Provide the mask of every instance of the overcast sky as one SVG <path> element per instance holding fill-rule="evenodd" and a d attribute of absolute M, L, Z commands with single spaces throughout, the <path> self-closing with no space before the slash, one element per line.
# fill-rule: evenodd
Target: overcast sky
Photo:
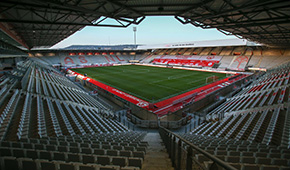
<path fill-rule="evenodd" d="M 230 39 L 237 38 L 234 36 L 227 36 L 221 33 L 215 29 L 203 29 L 195 27 L 191 24 L 183 25 L 173 17 L 146 17 L 146 19 L 138 25 L 131 25 L 126 28 L 97 27 L 86 27 L 80 31 L 77 32 L 71 36 L 57 44 L 52 48 L 61 48 L 66 47 L 72 45 L 109 45 L 130 44 L 134 44 L 134 38 L 133 27 L 137 27 L 137 44 L 157 44 L 172 43 L 185 42 L 196 41 L 209 40 Z"/>

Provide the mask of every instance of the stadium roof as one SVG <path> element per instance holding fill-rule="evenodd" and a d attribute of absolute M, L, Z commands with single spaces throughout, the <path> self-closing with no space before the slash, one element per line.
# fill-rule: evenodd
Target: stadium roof
<path fill-rule="evenodd" d="M 207 29 L 210 28 L 215 28 L 224 33 L 241 37 L 260 43 L 272 46 L 286 47 L 290 46 L 290 0 L 184 0 L 180 1 L 172 0 L 0 0 L 0 29 L 10 36 L 23 46 L 29 48 L 40 46 L 51 46 L 59 42 L 85 26 L 97 26 L 126 27 L 132 24 L 139 24 L 146 16 L 169 15 L 174 16 L 179 21 L 184 24 L 190 24 Z M 106 20 L 112 20 L 116 23 L 108 22 Z"/>

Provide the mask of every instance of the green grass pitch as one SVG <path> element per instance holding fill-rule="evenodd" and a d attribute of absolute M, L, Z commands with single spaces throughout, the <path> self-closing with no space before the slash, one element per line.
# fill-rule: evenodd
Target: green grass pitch
<path fill-rule="evenodd" d="M 87 76 L 101 82 L 120 90 L 130 94 L 147 101 L 154 103 L 194 89 L 202 86 L 206 85 L 206 78 L 213 75 L 217 76 L 221 79 L 225 78 L 226 74 L 206 72 L 187 70 L 165 68 L 145 66 L 129 65 L 123 66 L 97 67 L 92 68 L 88 68 L 70 69 L 73 71 L 77 72 L 81 74 L 87 74 Z"/>

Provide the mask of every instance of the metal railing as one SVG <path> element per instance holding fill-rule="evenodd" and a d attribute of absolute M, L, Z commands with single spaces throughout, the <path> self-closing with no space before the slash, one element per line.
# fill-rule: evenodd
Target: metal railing
<path fill-rule="evenodd" d="M 232 170 L 236 170 L 236 168 L 235 168 L 226 162 L 209 153 L 195 145 L 178 135 L 160 126 L 159 129 L 159 133 L 164 143 L 170 158 L 172 162 L 172 166 L 177 170 L 181 170 L 186 169 L 186 170 L 199 169 L 206 170 L 204 169 L 216 170 L 221 169 Z M 193 156 L 198 155 L 203 157 L 204 163 L 202 163 L 195 158 Z"/>
<path fill-rule="evenodd" d="M 156 130 L 159 126 L 158 125 L 158 120 L 143 120 L 139 118 L 132 114 L 129 115 L 129 120 L 137 126 L 139 127 L 146 128 L 156 128 Z M 183 126 L 188 124 L 189 123 L 188 118 L 188 116 L 184 117 L 179 120 L 175 121 L 161 121 L 159 122 L 161 126 L 165 127 L 169 129 L 177 129 Z"/>

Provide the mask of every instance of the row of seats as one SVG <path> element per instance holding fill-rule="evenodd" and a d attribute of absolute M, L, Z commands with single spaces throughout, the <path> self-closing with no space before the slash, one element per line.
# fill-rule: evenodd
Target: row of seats
<path fill-rule="evenodd" d="M 146 133 L 142 132 L 126 131 L 127 132 L 111 133 L 107 133 L 109 134 L 104 133 L 100 133 L 92 135 L 90 134 L 84 135 L 68 136 L 64 136 L 54 137 L 50 136 L 44 137 L 40 139 L 34 138 L 24 138 L 19 140 L 23 142 L 36 143 L 43 143 L 43 141 L 47 141 L 49 143 L 53 142 L 54 145 L 58 142 L 75 142 L 83 144 L 89 143 L 87 144 L 95 144 L 95 142 L 97 142 L 101 144 L 110 144 L 113 142 L 130 142 L 128 143 L 134 142 L 138 142 L 146 145 L 148 143 L 141 140 L 146 136 Z"/>
<path fill-rule="evenodd" d="M 135 132 L 124 132 L 122 133 L 115 133 L 115 136 L 124 136 L 124 141 L 120 142 L 116 142 L 113 136 L 101 134 L 84 136 L 62 136 L 58 138 L 54 137 L 47 137 L 42 139 L 32 138 L 24 138 L 19 141 L 2 141 L 0 144 L 0 158 L 18 159 L 18 161 L 24 159 L 31 159 L 32 162 L 36 162 L 39 160 L 45 160 L 55 164 L 55 161 L 59 162 L 60 161 L 67 164 L 85 164 L 87 165 L 92 164 L 106 166 L 117 166 L 117 168 L 126 169 L 140 169 L 144 160 L 147 146 L 147 142 L 142 142 L 142 140 L 147 133 Z M 2 161 L 2 167 L 6 165 Z M 127 138 L 128 142 L 124 142 Z"/>
<path fill-rule="evenodd" d="M 148 143 L 142 141 L 146 133 L 136 132 L 129 131 L 126 126 L 115 120 L 111 109 L 101 102 L 92 97 L 78 86 L 69 80 L 60 73 L 42 62 L 38 62 L 36 58 L 17 64 L 18 69 L 12 74 L 21 78 L 12 78 L 6 83 L 0 86 L 0 169 L 75 169 L 105 169 L 141 169 L 144 160 Z"/>
<path fill-rule="evenodd" d="M 4 133 L 8 132 L 12 139 L 19 138 L 35 137 L 71 135 L 82 134 L 80 135 L 100 133 L 119 132 L 129 131 L 126 127 L 113 119 L 107 118 L 97 113 L 99 112 L 98 108 L 88 107 L 67 102 L 53 99 L 30 93 L 22 92 L 18 90 L 15 90 L 12 96 L 6 98 L 9 102 L 1 107 L 4 109 L 0 119 L 0 124 L 4 124 L 0 128 L 2 131 L 4 137 Z M 20 114 L 16 114 L 14 113 L 20 110 Z M 18 103 L 17 111 L 16 108 L 16 103 Z M 11 130 L 13 126 L 15 130 Z"/>
<path fill-rule="evenodd" d="M 104 165 L 93 163 L 86 164 L 74 162 L 55 161 L 41 160 L 35 160 L 27 158 L 4 157 L 1 157 L 0 160 L 0 168 L 4 170 L 15 170 L 19 169 L 24 170 L 139 170 L 140 168 L 135 166 L 139 164 L 140 164 L 140 160 L 130 159 L 128 160 L 128 164 L 129 166 L 122 167 L 118 165 Z M 116 158 L 112 160 L 113 163 L 118 164 L 122 163 L 121 161 Z"/>
<path fill-rule="evenodd" d="M 234 165 L 234 167 L 238 167 L 240 168 L 249 165 L 254 165 L 260 169 L 263 167 L 269 168 L 273 167 L 277 169 L 282 168 L 286 168 L 290 166 L 290 150 L 285 146 L 278 146 L 255 143 L 251 143 L 248 141 L 219 138 L 212 136 L 204 136 L 195 134 L 191 134 L 187 133 L 188 134 L 182 134 L 182 137 L 209 153 L 213 155 L 222 160 Z M 193 154 L 195 155 L 195 159 L 201 163 L 205 163 L 211 160 L 201 154 L 197 151 L 193 150 Z"/>
<path fill-rule="evenodd" d="M 219 63 L 219 61 L 209 61 L 201 60 L 187 61 L 179 60 L 181 61 L 165 60 L 159 60 L 155 59 L 151 62 L 157 64 L 162 64 L 179 65 L 191 66 L 200 67 L 211 67 L 215 64 Z"/>
<path fill-rule="evenodd" d="M 12 86 L 4 85 L 0 91 L 1 98 L 0 103 L 1 103 L 0 108 L 1 113 L 0 117 L 0 129 L 1 139 L 16 140 L 16 139 L 32 137 L 35 138 L 40 138 L 48 136 L 53 136 L 74 135 L 78 134 L 82 135 L 100 133 L 123 132 L 128 131 L 127 127 L 118 122 L 113 119 L 115 116 L 110 109 L 97 100 L 92 97 L 72 82 L 56 71 L 48 66 L 38 62 L 27 60 L 30 61 L 18 65 L 20 69 L 15 71 L 28 69 L 25 77 L 27 77 L 27 81 L 23 80 L 20 82 L 16 79 Z M 20 83 L 24 89 L 19 88 Z M 22 82 L 27 82 L 28 83 L 23 85 Z"/>
<path fill-rule="evenodd" d="M 107 109 L 103 104 L 96 100 L 95 100 L 89 95 L 82 90 L 76 85 L 61 75 L 59 75 L 54 72 L 49 71 L 42 68 L 35 67 L 37 68 L 33 69 L 32 70 L 28 86 L 27 87 L 27 91 L 33 93 L 39 94 L 58 99 L 62 100 L 75 102 L 80 104 L 99 108 L 102 110 L 108 111 L 108 107 Z"/>
<path fill-rule="evenodd" d="M 249 109 L 257 107 L 265 107 L 270 106 L 276 104 L 281 104 L 289 101 L 289 97 L 290 95 L 289 91 L 289 87 L 280 87 L 282 88 L 278 88 L 261 91 L 254 92 L 241 95 L 235 96 L 229 99 L 225 102 L 219 106 L 217 107 L 207 115 L 208 120 L 209 119 L 213 118 L 221 112 L 223 112 L 223 113 L 236 111 Z"/>
<path fill-rule="evenodd" d="M 289 131 L 290 123 L 289 90 L 290 64 L 285 64 L 266 73 L 254 80 L 252 84 L 244 88 L 238 93 L 224 102 L 207 114 L 207 119 L 192 131 L 190 133 L 182 134 L 182 137 L 209 153 L 226 162 L 238 169 L 257 169 L 261 170 L 268 169 L 289 169 L 290 165 L 290 135 Z M 194 150 L 195 159 L 207 167 L 211 166 L 212 162 L 205 156 Z"/>
<path fill-rule="evenodd" d="M 288 108 L 286 109 L 279 107 L 275 109 L 267 109 L 263 111 L 255 112 L 251 112 L 229 116 L 220 121 L 204 123 L 192 131 L 191 133 L 203 135 L 207 135 L 219 137 L 229 138 L 233 138 L 238 140 L 242 139 L 243 140 L 254 141 L 262 143 L 269 144 L 279 145 L 285 142 L 280 133 L 281 131 L 285 131 L 288 127 L 285 122 L 290 118 L 286 115 L 289 111 Z"/>
<path fill-rule="evenodd" d="M 119 152 L 122 154 L 120 155 L 117 154 L 119 153 L 113 150 L 108 150 L 104 153 L 100 152 L 101 150 L 95 153 L 90 154 L 80 153 L 76 153 L 52 151 L 43 150 L 23 149 L 18 149 L 4 148 L 0 148 L 1 153 L 0 157 L 8 157 L 25 158 L 34 159 L 32 160 L 38 159 L 42 159 L 52 161 L 54 160 L 68 162 L 75 162 L 87 164 L 88 163 L 95 163 L 103 165 L 118 165 L 123 167 L 128 165 L 128 160 L 132 159 L 136 160 L 140 160 L 140 167 L 142 166 L 142 162 L 144 158 L 144 152 Z M 128 155 L 128 154 L 132 154 L 133 155 Z"/>
<path fill-rule="evenodd" d="M 257 80 L 247 87 L 243 88 L 238 94 L 228 99 L 222 104 L 218 107 L 213 110 L 207 115 L 207 119 L 215 119 L 218 114 L 222 113 L 231 112 L 235 111 L 248 109 L 258 107 L 262 107 L 289 102 L 290 95 L 289 90 L 290 66 L 285 65 L 278 68 L 271 70 L 257 79 Z"/>
<path fill-rule="evenodd" d="M 20 142 L 8 144 L 11 143 L 7 141 L 3 141 L 0 145 L 2 147 L 8 147 L 24 149 L 35 149 L 39 150 L 56 151 L 63 152 L 82 153 L 91 154 L 98 151 L 102 151 L 99 153 L 106 153 L 107 150 L 125 151 L 140 152 L 138 151 L 146 152 L 146 144 L 135 143 L 126 143 L 128 142 L 118 143 L 114 142 L 107 144 L 95 143 L 97 144 L 88 144 L 88 145 L 81 143 L 71 142 L 73 143 L 65 142 L 61 142 L 58 144 L 40 144 L 28 143 Z M 118 155 L 118 152 L 113 153 Z"/>

